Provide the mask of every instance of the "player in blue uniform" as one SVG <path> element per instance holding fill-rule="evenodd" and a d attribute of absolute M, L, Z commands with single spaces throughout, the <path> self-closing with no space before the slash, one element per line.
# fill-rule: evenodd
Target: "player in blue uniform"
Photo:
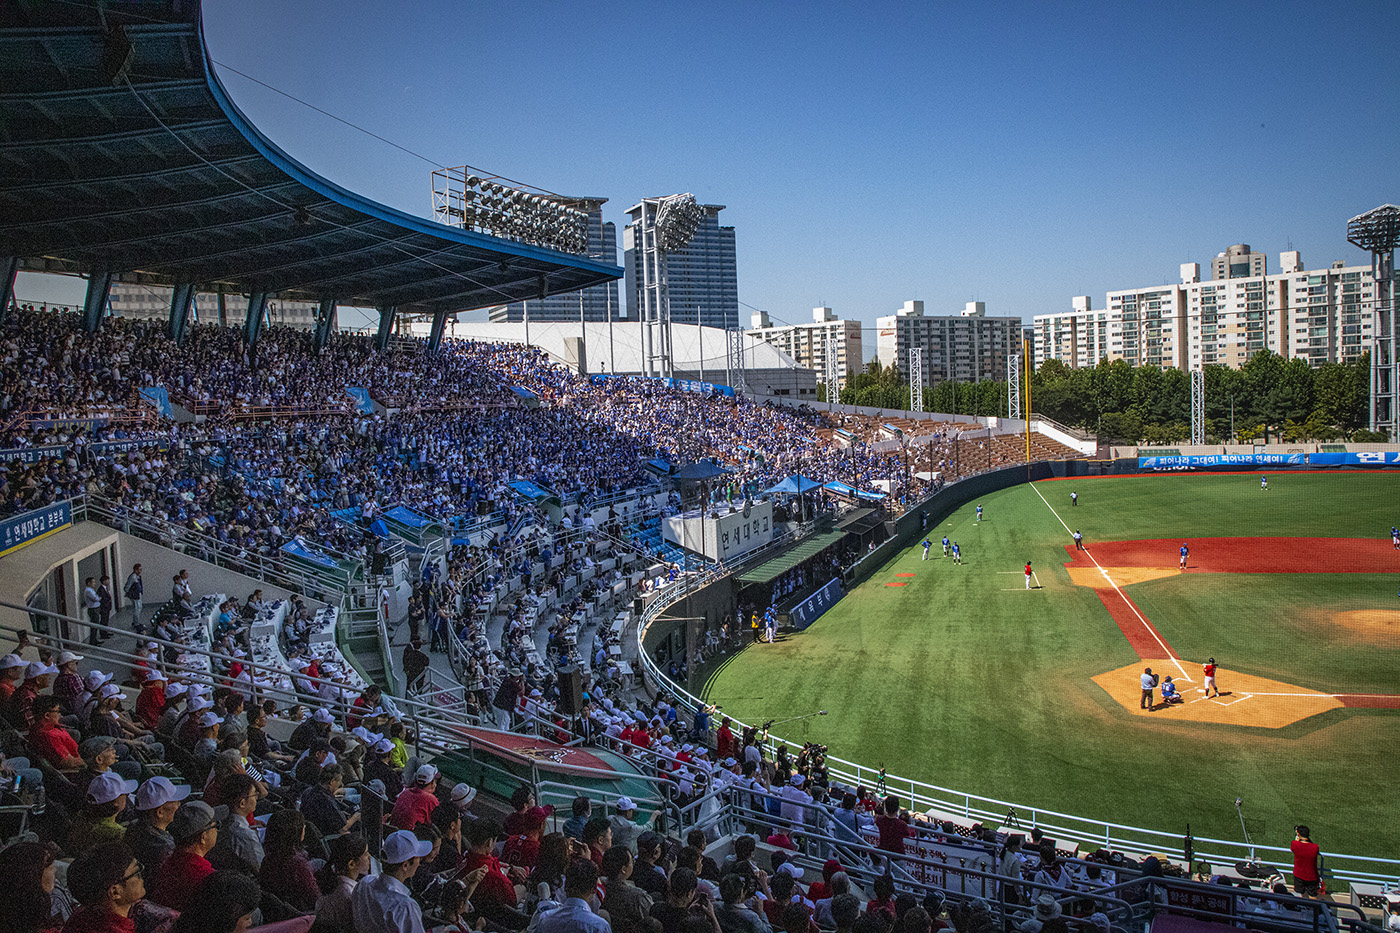
<path fill-rule="evenodd" d="M 979 504 L 976 508 L 976 521 L 980 523 L 982 519 L 983 513 L 983 508 Z"/>
<path fill-rule="evenodd" d="M 942 539 L 942 544 L 943 556 L 945 557 L 949 556 L 950 550 L 950 543 L 949 538 L 945 535 Z"/>
<path fill-rule="evenodd" d="M 1261 490 L 1267 490 L 1268 486 L 1267 475 L 1261 475 Z"/>
<path fill-rule="evenodd" d="M 961 564 L 961 552 L 958 544 L 955 540 L 951 546 L 953 560 L 955 564 Z"/>
<path fill-rule="evenodd" d="M 1189 548 L 1185 542 L 1183 542 L 1179 550 L 1180 559 L 1179 562 L 1180 569 L 1186 569 L 1189 552 Z"/>
<path fill-rule="evenodd" d="M 931 541 L 926 538 L 922 543 L 922 560 L 927 561 L 930 548 L 931 548 Z"/>

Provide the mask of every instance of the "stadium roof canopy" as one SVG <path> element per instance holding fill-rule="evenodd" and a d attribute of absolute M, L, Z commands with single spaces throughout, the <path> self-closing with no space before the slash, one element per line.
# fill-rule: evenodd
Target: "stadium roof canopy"
<path fill-rule="evenodd" d="M 235 106 L 210 66 L 197 0 L 10 0 L 0 5 L 0 259 L 27 270 L 117 274 L 121 280 L 271 294 L 420 313 L 467 310 L 575 290 L 620 277 L 623 270 L 608 263 L 443 225 L 369 200 L 316 175 L 265 138 Z"/>

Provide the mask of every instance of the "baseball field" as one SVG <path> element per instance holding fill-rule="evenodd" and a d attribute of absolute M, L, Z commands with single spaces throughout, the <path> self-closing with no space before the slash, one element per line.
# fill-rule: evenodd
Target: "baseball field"
<path fill-rule="evenodd" d="M 1149 475 L 1042 481 L 991 494 L 927 531 L 933 545 L 926 561 L 917 545 L 895 557 L 808 628 L 741 651 L 708 677 L 706 696 L 746 723 L 826 711 L 830 714 L 773 728 L 788 739 L 828 744 L 832 755 L 933 784 L 1104 821 L 1179 833 L 1241 841 L 1235 798 L 1241 797 L 1254 842 L 1287 846 L 1296 823 L 1308 823 L 1323 850 L 1384 857 L 1400 855 L 1400 830 L 1392 817 L 1400 723 L 1400 551 L 1392 550 L 1389 528 L 1400 523 L 1400 475 L 1387 473 L 1275 473 L 1261 491 L 1259 473 Z M 1179 684 L 1182 704 L 1141 710 L 1140 676 L 1146 666 Z M 1217 659 L 1219 698 L 1203 694 L 1202 663 Z M 962 564 L 941 556 L 944 534 L 961 546 Z M 1181 544 L 1190 548 L 1185 571 L 1178 566 Z M 1075 550 L 1071 531 L 1081 531 L 1085 550 Z M 1025 587 L 1025 562 L 1033 564 L 1032 589 Z"/>

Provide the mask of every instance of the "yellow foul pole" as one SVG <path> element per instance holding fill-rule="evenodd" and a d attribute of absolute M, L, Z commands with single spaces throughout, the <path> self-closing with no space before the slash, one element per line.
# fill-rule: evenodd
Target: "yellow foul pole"
<path fill-rule="evenodd" d="M 1031 410 L 1031 373 L 1032 363 L 1028 342 L 1023 339 L 1023 364 L 1021 368 L 1025 378 L 1025 409 L 1023 413 L 1026 425 L 1026 462 L 1029 466 L 1031 460 L 1030 414 Z"/>

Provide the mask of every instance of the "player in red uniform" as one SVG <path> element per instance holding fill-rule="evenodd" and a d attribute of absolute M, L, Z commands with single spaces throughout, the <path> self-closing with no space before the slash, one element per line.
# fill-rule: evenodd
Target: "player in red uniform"
<path fill-rule="evenodd" d="M 1210 698 L 1212 688 L 1215 692 L 1214 694 L 1217 698 L 1220 694 L 1216 682 L 1216 663 L 1214 658 L 1210 657 L 1203 667 L 1205 690 L 1206 696 Z"/>

